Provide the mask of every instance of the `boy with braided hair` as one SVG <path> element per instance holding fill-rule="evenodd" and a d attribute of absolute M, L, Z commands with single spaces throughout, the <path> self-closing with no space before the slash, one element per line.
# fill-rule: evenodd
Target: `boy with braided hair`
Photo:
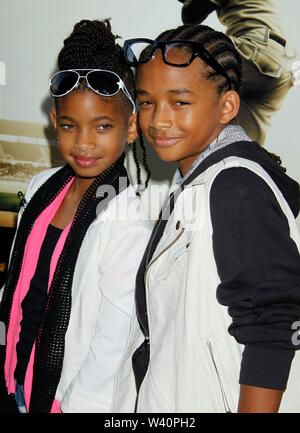
<path fill-rule="evenodd" d="M 190 24 L 166 31 L 153 40 L 138 38 L 125 41 L 124 50 L 128 64 L 137 68 L 136 78 L 140 128 L 161 159 L 179 164 L 169 194 L 154 229 L 138 271 L 136 283 L 136 317 L 118 377 L 113 407 L 115 411 L 160 412 L 278 412 L 282 401 L 288 411 L 299 411 L 298 384 L 299 345 L 293 337 L 294 327 L 300 316 L 300 235 L 295 219 L 299 212 L 299 187 L 261 147 L 249 137 L 241 126 L 230 124 L 239 113 L 241 81 L 241 58 L 229 37 L 207 26 Z"/>

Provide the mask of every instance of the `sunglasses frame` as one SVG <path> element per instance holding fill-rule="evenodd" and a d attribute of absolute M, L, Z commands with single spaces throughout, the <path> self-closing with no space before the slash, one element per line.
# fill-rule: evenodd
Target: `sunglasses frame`
<path fill-rule="evenodd" d="M 62 97 L 66 95 L 78 87 L 81 78 L 84 78 L 88 87 L 97 94 L 108 97 L 116 95 L 121 89 L 128 99 L 129 99 L 133 106 L 133 115 L 136 111 L 135 104 L 127 89 L 125 84 L 121 78 L 114 72 L 108 70 L 100 69 L 68 69 L 66 70 L 62 70 L 57 72 L 50 78 L 48 86 L 48 90 L 52 97 L 56 98 L 58 97 Z M 115 93 L 109 94 L 105 94 L 98 91 L 93 88 L 89 82 L 88 75 L 94 72 L 103 72 L 108 73 L 112 75 L 118 79 L 116 83 L 119 87 Z M 59 95 L 52 94 L 51 87 L 52 81 L 54 77 L 60 74 L 66 72 L 73 72 L 77 74 L 77 80 L 73 87 L 64 93 Z M 86 75 L 81 75 L 81 71 L 86 71 Z"/>
<path fill-rule="evenodd" d="M 168 65 L 178 67 L 185 67 L 191 64 L 192 61 L 197 57 L 204 61 L 207 65 L 213 68 L 218 74 L 223 76 L 227 81 L 229 86 L 229 90 L 232 90 L 232 85 L 231 80 L 225 70 L 213 57 L 202 45 L 196 42 L 192 41 L 180 40 L 158 41 L 154 41 L 150 39 L 144 38 L 135 38 L 133 39 L 129 39 L 124 41 L 123 47 L 123 51 L 125 56 L 126 62 L 131 66 L 136 67 L 140 64 L 143 64 L 149 61 L 154 51 L 159 48 L 161 49 L 163 61 Z M 183 64 L 176 64 L 167 61 L 166 56 L 166 47 L 171 44 L 179 44 L 189 46 L 193 48 L 193 52 L 189 61 Z M 149 52 L 149 56 L 145 59 L 141 61 L 140 60 L 130 61 L 129 58 L 128 53 L 131 47 L 134 43 L 147 43 L 151 47 Z"/>

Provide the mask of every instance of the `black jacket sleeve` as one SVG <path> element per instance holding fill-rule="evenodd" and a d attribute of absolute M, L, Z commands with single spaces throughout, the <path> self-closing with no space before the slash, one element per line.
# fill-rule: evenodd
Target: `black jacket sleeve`
<path fill-rule="evenodd" d="M 300 319 L 300 263 L 299 252 L 295 243 L 290 237 L 288 221 L 271 189 L 258 175 L 244 168 L 230 168 L 222 171 L 216 178 L 212 186 L 210 200 L 213 231 L 213 247 L 218 272 L 221 281 L 217 289 L 217 298 L 220 303 L 227 306 L 232 322 L 228 331 L 240 343 L 245 344 L 240 373 L 240 383 L 249 385 L 282 390 L 286 388 L 291 363 L 298 346 L 294 345 L 292 324 Z"/>

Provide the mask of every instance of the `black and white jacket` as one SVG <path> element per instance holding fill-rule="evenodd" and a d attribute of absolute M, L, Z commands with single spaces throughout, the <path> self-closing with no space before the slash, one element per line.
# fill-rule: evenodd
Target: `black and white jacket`
<path fill-rule="evenodd" d="M 283 411 L 300 411 L 300 404 L 297 395 L 300 382 L 293 377 L 300 371 L 300 355 L 296 356 L 290 369 L 297 345 L 294 326 L 300 317 L 300 237 L 295 218 L 299 211 L 299 186 L 282 171 L 256 143 L 249 141 L 239 141 L 220 148 L 201 161 L 170 199 L 173 204 L 168 221 L 158 223 L 149 244 L 138 274 L 136 293 L 137 320 L 132 324 L 131 337 L 119 374 L 114 396 L 114 411 L 133 412 L 136 398 L 135 380 L 131 368 L 131 361 L 139 367 L 146 364 L 150 349 L 150 361 L 139 391 L 137 406 L 137 412 L 233 412 L 237 410 L 240 383 L 275 389 L 285 389 L 290 372 L 290 379 L 281 407 Z"/>

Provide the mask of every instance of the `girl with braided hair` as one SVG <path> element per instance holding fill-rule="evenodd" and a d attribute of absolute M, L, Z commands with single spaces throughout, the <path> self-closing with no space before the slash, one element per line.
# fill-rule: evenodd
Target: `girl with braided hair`
<path fill-rule="evenodd" d="M 7 341 L 5 375 L 8 393 L 13 393 L 20 411 L 36 413 L 62 412 L 106 412 L 110 410 L 115 376 L 126 341 L 132 313 L 136 272 L 151 230 L 147 215 L 129 181 L 123 162 L 126 142 L 131 143 L 138 137 L 135 107 L 135 81 L 130 67 L 126 64 L 122 50 L 116 43 L 108 21 L 93 21 L 83 20 L 75 25 L 73 32 L 65 41 L 58 58 L 59 71 L 50 79 L 49 89 L 56 102 L 50 114 L 57 133 L 59 147 L 66 164 L 63 168 L 50 169 L 35 176 L 27 189 L 24 207 L 20 213 L 6 284 L 3 291 L 1 313 L 7 329 Z"/>
<path fill-rule="evenodd" d="M 202 25 L 185 25 L 162 33 L 156 40 L 136 39 L 125 41 L 124 50 L 128 63 L 137 68 L 136 78 L 140 128 L 161 159 L 179 163 L 167 200 L 153 231 L 138 272 L 136 283 L 136 316 L 118 380 L 112 409 L 117 412 L 252 412 L 275 412 L 279 409 L 298 342 L 292 337 L 300 316 L 300 237 L 295 218 L 299 212 L 299 187 L 260 146 L 249 138 L 241 126 L 231 124 L 239 110 L 242 69 L 240 58 L 228 36 Z M 300 378 L 291 377 L 282 405 L 289 411 L 299 411 L 298 386 Z M 290 376 L 298 372 L 296 354 Z"/>

